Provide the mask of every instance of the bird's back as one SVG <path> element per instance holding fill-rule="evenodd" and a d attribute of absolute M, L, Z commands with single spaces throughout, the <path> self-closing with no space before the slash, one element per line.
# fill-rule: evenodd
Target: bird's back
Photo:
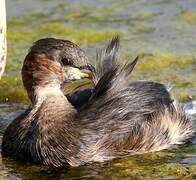
<path fill-rule="evenodd" d="M 87 104 L 79 112 L 81 131 L 81 139 L 85 146 L 85 152 L 81 153 L 81 158 L 83 158 L 87 161 L 102 161 L 117 157 L 125 156 L 133 154 L 143 153 L 160 150 L 170 147 L 175 144 L 181 144 L 193 135 L 193 130 L 191 122 L 186 116 L 182 108 L 178 107 L 170 96 L 170 94 L 164 85 L 157 83 L 143 81 L 139 82 L 128 83 L 127 76 L 131 73 L 138 60 L 137 58 L 132 62 L 124 65 L 120 65 L 117 63 L 109 63 L 111 64 L 110 68 L 103 73 L 103 75 L 99 80 Z M 109 56 L 104 59 L 111 62 L 113 57 L 110 53 Z"/>

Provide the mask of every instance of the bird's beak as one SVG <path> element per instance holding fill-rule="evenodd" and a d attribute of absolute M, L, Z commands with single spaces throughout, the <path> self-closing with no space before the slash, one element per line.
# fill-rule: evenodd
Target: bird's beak
<path fill-rule="evenodd" d="M 94 74 L 90 71 L 85 69 L 72 68 L 71 70 L 70 68 L 70 76 L 74 78 L 73 79 L 77 80 L 78 79 L 86 79 L 84 78 L 92 79 L 93 75 Z"/>
<path fill-rule="evenodd" d="M 80 69 L 81 77 L 84 78 L 92 79 L 93 75 L 93 74 L 90 70 L 82 69 L 81 71 Z"/>
<path fill-rule="evenodd" d="M 62 89 L 64 90 L 65 94 L 75 91 L 79 89 L 82 89 L 94 87 L 94 84 L 92 80 L 93 76 L 93 72 L 92 72 L 89 70 L 85 69 L 81 69 L 73 67 L 65 68 L 66 75 L 64 83 L 62 85 Z"/>
<path fill-rule="evenodd" d="M 72 67 L 68 66 L 70 67 L 65 67 L 65 79 L 69 81 L 73 81 L 87 78 L 90 79 L 94 78 L 93 77 L 93 73 L 89 70 L 76 68 L 77 67 Z"/>

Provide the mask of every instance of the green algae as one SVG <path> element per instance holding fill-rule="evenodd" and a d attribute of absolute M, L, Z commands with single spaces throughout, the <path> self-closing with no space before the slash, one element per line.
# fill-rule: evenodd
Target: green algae
<path fill-rule="evenodd" d="M 46 23 L 38 25 L 39 26 L 28 28 L 29 29 L 24 28 L 20 28 L 19 32 L 18 29 L 16 32 L 15 28 L 9 28 L 11 29 L 8 33 L 8 41 L 22 42 L 23 41 L 31 42 L 36 40 L 37 39 L 45 37 L 49 37 L 54 36 L 52 37 L 66 38 L 71 40 L 78 44 L 83 44 L 84 46 L 88 46 L 93 44 L 96 43 L 102 42 L 112 37 L 117 34 L 119 34 L 119 32 L 115 31 L 99 31 L 93 30 L 86 28 L 76 29 L 75 27 L 67 26 L 64 25 L 58 22 L 54 22 L 48 23 L 46 21 Z M 8 27 L 9 25 L 9 20 L 8 22 Z"/>
<path fill-rule="evenodd" d="M 168 179 L 166 178 L 177 179 L 189 178 L 191 179 L 195 177 L 196 167 L 195 165 L 180 164 L 179 161 L 183 160 L 183 157 L 176 158 L 176 154 L 180 153 L 180 150 L 176 152 L 171 150 L 169 151 L 164 151 L 152 153 L 148 153 L 143 155 L 137 155 L 126 158 L 120 159 L 116 159 L 112 161 L 103 163 L 96 163 L 84 165 L 84 166 L 59 169 L 54 169 L 42 166 L 36 166 L 30 163 L 26 164 L 21 162 L 3 158 L 3 162 L 9 169 L 9 171 L 18 173 L 18 177 L 24 178 L 28 176 L 30 172 L 32 179 L 50 178 L 53 179 L 66 179 L 71 177 L 74 179 L 80 178 L 85 179 L 150 179 Z"/>
<path fill-rule="evenodd" d="M 141 60 L 140 66 L 137 67 L 138 72 L 139 71 L 148 70 L 158 70 L 168 68 L 183 68 L 187 65 L 192 64 L 196 62 L 194 58 L 190 56 L 178 56 L 173 54 L 165 53 L 156 53 L 154 54 L 144 54 L 140 56 L 141 58 L 140 62 Z"/>
<path fill-rule="evenodd" d="M 195 78 L 195 74 L 193 73 L 189 73 L 189 71 L 193 72 L 194 70 L 195 65 L 196 61 L 192 56 L 177 56 L 179 55 L 164 53 L 166 54 L 160 53 L 156 53 L 154 54 L 142 54 L 139 56 L 140 58 L 138 65 L 135 68 L 130 77 L 130 81 L 137 80 L 146 80 L 153 81 L 165 84 L 171 88 L 172 88 L 172 92 L 179 101 L 185 102 L 196 98 L 195 96 L 196 94 L 191 92 L 196 86 Z M 124 59 L 130 59 L 130 56 L 126 55 Z"/>
<path fill-rule="evenodd" d="M 190 11 L 186 10 L 188 11 L 183 11 L 181 14 L 181 19 L 182 21 L 191 25 L 192 25 L 196 24 L 196 11 Z"/>
<path fill-rule="evenodd" d="M 74 22 L 75 21 L 80 23 L 84 23 L 89 25 L 90 23 L 94 23 L 98 25 L 102 25 L 104 23 L 115 23 L 113 22 L 119 23 L 123 23 L 132 25 L 135 24 L 142 22 L 147 21 L 159 15 L 159 13 L 144 12 L 139 15 L 140 16 L 130 15 L 126 15 L 122 17 L 120 16 L 116 16 L 115 14 L 119 12 L 122 8 L 126 9 L 128 4 L 131 2 L 127 1 L 113 1 L 113 3 L 107 3 L 103 6 L 90 5 L 86 5 L 82 4 L 79 9 L 74 9 L 68 10 L 65 5 L 62 5 L 61 9 L 65 10 L 69 12 L 65 18 L 66 20 Z"/>
<path fill-rule="evenodd" d="M 0 82 L 0 94 L 1 94 L 0 98 L 0 102 L 16 102 L 20 103 L 29 104 L 29 101 L 27 97 L 26 92 L 25 92 L 21 82 L 21 78 L 17 77 L 3 77 Z"/>
<path fill-rule="evenodd" d="M 8 23 L 8 31 L 10 26 L 10 28 L 14 27 L 21 28 L 23 26 L 34 23 L 35 22 L 37 22 L 37 20 L 41 19 L 42 21 L 47 19 L 48 15 L 47 14 L 42 12 L 37 12 L 39 13 L 32 13 L 28 15 L 26 15 L 21 18 L 9 18 Z"/>
<path fill-rule="evenodd" d="M 136 31 L 132 33 L 137 34 L 141 34 L 146 33 L 150 33 L 154 32 L 155 28 L 151 27 L 147 27 L 143 26 L 145 27 L 141 27 L 135 30 Z"/>
<path fill-rule="evenodd" d="M 124 177 L 136 179 L 159 179 L 168 177 L 179 178 L 191 177 L 194 175 L 196 166 L 192 165 L 189 165 L 189 166 L 175 162 L 176 156 L 177 156 L 175 151 L 173 151 L 173 153 L 169 151 L 160 151 L 162 152 L 150 153 L 142 155 L 133 156 L 122 160 L 114 160 L 112 164 L 109 165 L 111 166 L 110 171 L 112 172 L 109 177 L 113 177 L 115 179 L 124 178 Z M 183 157 L 179 157 L 180 160 Z"/>

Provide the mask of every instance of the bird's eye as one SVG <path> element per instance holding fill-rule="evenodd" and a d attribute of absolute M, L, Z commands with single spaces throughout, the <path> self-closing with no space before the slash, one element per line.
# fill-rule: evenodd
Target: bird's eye
<path fill-rule="evenodd" d="M 65 58 L 64 57 L 61 61 L 63 65 L 72 65 L 73 64 L 69 59 Z"/>

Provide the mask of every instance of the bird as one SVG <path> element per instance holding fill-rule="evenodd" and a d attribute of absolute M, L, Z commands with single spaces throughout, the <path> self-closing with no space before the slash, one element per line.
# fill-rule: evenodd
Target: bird
<path fill-rule="evenodd" d="M 114 37 L 105 49 L 98 53 L 96 73 L 91 69 L 85 67 L 87 61 L 79 60 L 83 55 L 76 57 L 74 52 L 69 48 L 75 48 L 71 43 L 64 40 L 48 38 L 38 41 L 32 46 L 23 63 L 22 74 L 23 84 L 32 103 L 32 107 L 18 117 L 9 125 L 4 134 L 2 144 L 2 155 L 9 156 L 19 159 L 53 167 L 74 166 L 80 166 L 88 163 L 109 161 L 115 158 L 119 158 L 137 154 L 141 154 L 169 148 L 177 144 L 182 144 L 192 137 L 195 131 L 192 123 L 181 108 L 175 103 L 166 87 L 161 84 L 152 82 L 143 82 L 137 81 L 130 84 L 128 79 L 138 61 L 138 57 L 131 62 L 130 61 L 121 64 L 117 56 L 119 49 L 119 45 L 120 41 L 118 37 Z M 64 84 L 72 83 L 85 78 L 91 79 L 95 84 L 95 86 L 84 104 L 77 109 L 72 105 L 64 94 L 61 88 Z"/>

